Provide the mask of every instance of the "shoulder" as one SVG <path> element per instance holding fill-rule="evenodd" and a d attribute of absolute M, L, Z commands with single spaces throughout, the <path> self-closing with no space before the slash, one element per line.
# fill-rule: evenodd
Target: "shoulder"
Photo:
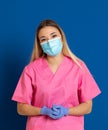
<path fill-rule="evenodd" d="M 76 61 L 75 61 L 71 58 L 70 57 L 66 57 L 69 64 L 70 63 L 73 67 L 75 71 L 76 69 L 78 73 L 85 74 L 90 73 L 90 72 L 86 64 L 82 59 L 76 58 Z"/>
<path fill-rule="evenodd" d="M 80 70 L 79 68 L 81 74 L 84 75 L 92 75 L 86 63 L 82 60 L 78 60 L 79 63 L 81 67 L 80 66 Z"/>
<path fill-rule="evenodd" d="M 27 72 L 32 72 L 37 70 L 35 69 L 39 69 L 38 68 L 42 63 L 43 58 L 39 58 L 29 63 L 24 67 L 24 71 Z"/>
<path fill-rule="evenodd" d="M 86 63 L 82 60 L 78 58 L 77 57 L 74 61 L 71 57 L 65 56 L 67 60 L 68 63 L 72 64 L 72 66 L 80 70 L 83 70 L 84 72 L 85 68 L 87 68 Z M 76 61 L 75 62 L 75 60 L 76 60 Z"/>

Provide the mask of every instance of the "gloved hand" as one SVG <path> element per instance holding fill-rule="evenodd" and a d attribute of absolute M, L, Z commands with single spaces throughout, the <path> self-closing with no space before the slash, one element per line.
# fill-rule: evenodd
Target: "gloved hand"
<path fill-rule="evenodd" d="M 65 106 L 59 105 L 53 105 L 52 110 L 56 112 L 56 111 L 60 111 L 59 112 L 58 114 L 54 113 L 56 114 L 52 117 L 55 119 L 58 119 L 69 114 L 69 109 L 64 107 Z"/>
<path fill-rule="evenodd" d="M 57 109 L 53 111 L 53 110 L 45 106 L 42 108 L 41 107 L 41 111 L 40 111 L 42 115 L 47 115 L 53 119 L 55 119 L 55 115 L 58 115 L 59 111 Z"/>

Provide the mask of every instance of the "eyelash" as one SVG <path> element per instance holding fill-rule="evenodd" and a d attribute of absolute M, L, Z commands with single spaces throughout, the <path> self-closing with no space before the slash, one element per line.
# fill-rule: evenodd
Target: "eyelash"
<path fill-rule="evenodd" d="M 48 41 L 46 39 L 42 39 L 41 42 Z"/>
<path fill-rule="evenodd" d="M 52 39 L 53 38 L 57 37 L 56 33 L 55 35 L 52 35 Z"/>
<path fill-rule="evenodd" d="M 41 42 L 44 42 L 48 40 L 46 39 L 41 39 L 40 43 Z M 52 35 L 52 39 L 53 38 L 57 37 L 56 33 L 55 35 Z"/>

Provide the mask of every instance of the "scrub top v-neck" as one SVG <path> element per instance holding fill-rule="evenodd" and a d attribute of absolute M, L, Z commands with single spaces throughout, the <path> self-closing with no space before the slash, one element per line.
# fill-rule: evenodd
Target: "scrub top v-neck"
<path fill-rule="evenodd" d="M 60 74 L 62 67 L 63 69 L 62 64 L 64 64 L 65 60 L 65 56 L 64 56 L 61 61 L 61 62 L 57 68 L 55 72 L 53 72 L 50 66 L 45 58 L 43 58 L 43 63 L 46 70 L 45 71 L 49 74 L 51 75 L 49 76 L 55 77 Z"/>
<path fill-rule="evenodd" d="M 44 58 L 40 58 L 29 64 L 25 67 L 22 73 L 13 95 L 12 100 L 19 102 L 28 104 L 33 105 L 33 106 L 43 108 L 41 107 L 46 106 L 50 108 L 52 107 L 52 104 L 61 105 L 68 108 L 76 106 L 83 102 L 85 102 L 92 99 L 98 95 L 99 93 L 100 95 L 100 90 L 97 85 L 91 74 L 86 66 L 83 62 L 80 63 L 82 67 L 83 68 L 81 68 L 73 62 L 71 58 L 65 56 L 62 61 L 57 70 L 55 74 L 52 72 L 48 64 Z M 68 115 L 70 116 L 65 116 L 57 120 L 54 120 L 47 116 L 41 116 L 43 115 L 39 116 L 29 116 L 27 120 L 26 130 L 51 130 L 49 129 L 56 130 L 84 130 L 84 116 L 74 116 Z"/>

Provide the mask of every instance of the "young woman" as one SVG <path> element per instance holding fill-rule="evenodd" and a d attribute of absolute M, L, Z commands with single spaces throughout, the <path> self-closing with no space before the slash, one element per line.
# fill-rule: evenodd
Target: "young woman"
<path fill-rule="evenodd" d="M 28 116 L 26 127 L 26 130 L 80 130 L 84 130 L 84 115 L 90 113 L 92 109 L 92 99 L 100 94 L 100 90 L 84 62 L 78 58 L 73 54 L 69 48 L 64 34 L 62 29 L 52 20 L 45 20 L 40 23 L 37 29 L 34 47 L 32 54 L 31 61 L 24 69 L 22 73 L 14 93 L 12 99 L 12 100 L 17 101 L 17 110 L 20 115 Z"/>

